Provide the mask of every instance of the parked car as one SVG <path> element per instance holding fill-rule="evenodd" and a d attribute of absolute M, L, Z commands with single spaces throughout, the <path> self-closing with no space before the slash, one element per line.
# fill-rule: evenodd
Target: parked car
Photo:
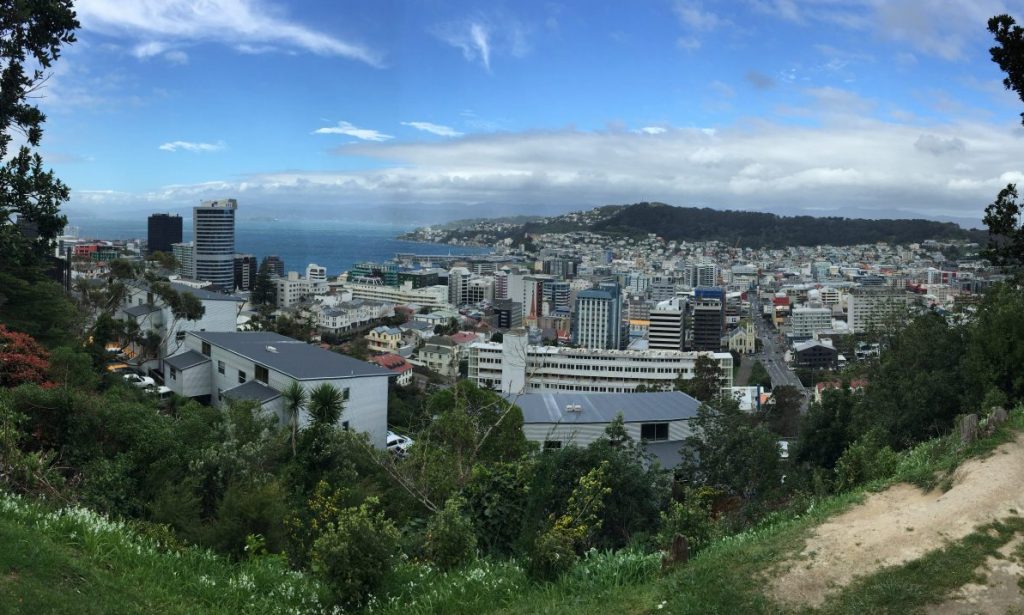
<path fill-rule="evenodd" d="M 169 387 L 161 385 L 156 385 L 154 384 L 146 389 L 146 391 L 157 396 L 160 401 L 168 399 L 173 395 L 173 391 Z"/>
<path fill-rule="evenodd" d="M 408 453 L 408 449 L 414 444 L 414 440 L 407 436 L 403 436 L 390 431 L 388 431 L 386 437 L 386 448 L 397 456 L 403 457 Z"/>
<path fill-rule="evenodd" d="M 133 373 L 123 375 L 123 377 L 126 382 L 138 388 L 146 388 L 155 386 L 155 382 L 153 378 Z"/>

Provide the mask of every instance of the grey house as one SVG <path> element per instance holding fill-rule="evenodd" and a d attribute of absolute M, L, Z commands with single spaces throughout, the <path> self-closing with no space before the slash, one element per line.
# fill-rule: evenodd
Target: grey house
<path fill-rule="evenodd" d="M 164 365 L 165 384 L 179 395 L 196 398 L 218 407 L 230 400 L 254 400 L 285 424 L 290 420 L 280 393 L 293 382 L 298 382 L 308 392 L 322 383 L 329 383 L 343 393 L 344 408 L 340 421 L 344 427 L 368 433 L 376 446 L 384 448 L 387 427 L 388 378 L 395 375 L 389 370 L 274 333 L 264 332 L 204 332 L 190 331 L 184 341 L 184 351 L 166 359 Z M 300 426 L 308 423 L 308 415 L 304 408 L 299 415 Z"/>
<path fill-rule="evenodd" d="M 695 417 L 701 402 L 681 392 L 625 393 L 574 393 L 546 392 L 505 396 L 522 410 L 524 422 L 523 431 L 527 439 L 538 443 L 545 448 L 557 448 L 571 445 L 586 446 L 603 436 L 607 427 L 618 415 L 622 414 L 626 431 L 635 441 L 643 441 L 647 450 L 665 467 L 675 467 L 680 461 L 679 451 L 685 438 L 692 434 L 690 422 Z"/>

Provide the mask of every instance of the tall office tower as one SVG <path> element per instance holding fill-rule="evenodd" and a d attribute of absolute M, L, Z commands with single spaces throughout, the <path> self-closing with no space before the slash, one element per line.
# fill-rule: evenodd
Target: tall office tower
<path fill-rule="evenodd" d="M 178 275 L 186 278 L 195 279 L 194 252 L 194 242 L 180 242 L 172 244 L 171 248 L 171 252 L 177 263 L 175 271 Z"/>
<path fill-rule="evenodd" d="M 467 268 L 463 267 L 453 267 L 448 274 L 448 302 L 455 306 L 465 305 L 468 303 L 469 285 L 471 274 Z"/>
<path fill-rule="evenodd" d="M 574 342 L 582 347 L 594 349 L 619 349 L 622 338 L 622 329 L 621 308 L 618 287 L 615 283 L 600 288 L 582 291 L 577 294 L 576 303 L 575 323 L 573 335 Z"/>
<path fill-rule="evenodd" d="M 568 282 L 552 280 L 545 280 L 543 290 L 543 296 L 544 302 L 548 304 L 549 312 L 556 312 L 564 314 L 568 314 L 571 308 L 570 301 L 570 286 Z"/>
<path fill-rule="evenodd" d="M 234 258 L 234 288 L 243 291 L 251 291 L 254 287 L 257 274 L 257 260 L 255 256 L 251 254 L 236 254 Z"/>
<path fill-rule="evenodd" d="M 499 329 L 503 330 L 521 328 L 523 312 L 521 304 L 508 299 L 496 299 L 493 304 L 494 318 L 494 326 Z"/>
<path fill-rule="evenodd" d="M 158 251 L 169 254 L 172 252 L 172 244 L 183 242 L 182 219 L 180 215 L 173 215 L 165 213 L 151 214 L 148 219 L 148 253 Z"/>
<path fill-rule="evenodd" d="M 262 259 L 261 266 L 266 263 L 270 276 L 285 277 L 285 265 L 282 259 L 276 255 L 268 255 Z"/>
<path fill-rule="evenodd" d="M 235 216 L 238 204 L 236 199 L 220 199 L 222 200 L 205 201 L 193 209 L 195 279 L 211 282 L 224 290 L 231 290 L 234 284 Z"/>
<path fill-rule="evenodd" d="M 716 351 L 720 350 L 723 328 L 723 307 L 721 301 L 717 299 L 703 298 L 697 300 L 693 308 L 693 350 L 704 351 Z"/>
<path fill-rule="evenodd" d="M 658 303 L 650 312 L 648 339 L 648 345 L 649 349 L 672 350 L 683 350 L 685 335 L 685 315 L 686 305 L 685 300 L 678 297 Z"/>

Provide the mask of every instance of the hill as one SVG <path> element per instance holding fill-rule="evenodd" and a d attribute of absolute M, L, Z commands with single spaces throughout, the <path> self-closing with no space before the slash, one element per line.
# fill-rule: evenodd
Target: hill
<path fill-rule="evenodd" d="M 826 244 L 835 245 L 850 245 L 880 242 L 903 244 L 933 239 L 959 239 L 982 243 L 988 240 L 985 231 L 966 230 L 955 224 L 921 219 L 886 219 L 876 220 L 835 217 L 781 216 L 771 213 L 675 207 L 659 203 L 638 203 L 624 208 L 594 224 L 591 230 L 603 233 L 632 235 L 654 233 L 668 240 L 683 241 L 717 240 L 727 244 L 753 248 L 799 246 Z"/>
<path fill-rule="evenodd" d="M 509 238 L 519 242 L 528 234 L 549 233 L 590 232 L 608 235 L 643 236 L 653 233 L 666 240 L 691 242 L 714 241 L 751 248 L 776 248 L 796 246 L 869 244 L 879 242 L 906 244 L 932 240 L 964 240 L 984 245 L 988 240 L 987 231 L 963 228 L 953 223 L 919 219 L 860 219 L 837 217 L 785 216 L 761 212 L 673 206 L 661 203 L 642 203 L 628 205 L 611 205 L 549 217 L 513 217 L 456 221 L 445 225 L 417 229 L 400 237 L 409 240 L 456 244 L 487 245 Z"/>

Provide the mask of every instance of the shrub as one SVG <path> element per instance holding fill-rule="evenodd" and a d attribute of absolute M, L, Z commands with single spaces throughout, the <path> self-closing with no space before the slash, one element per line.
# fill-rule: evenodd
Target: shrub
<path fill-rule="evenodd" d="M 382 582 L 392 569 L 396 555 L 399 550 L 399 533 L 391 521 L 379 512 L 374 512 L 377 502 L 376 498 L 368 498 L 361 506 L 340 510 L 337 519 L 314 541 L 311 555 L 311 569 L 330 589 L 336 603 L 346 607 L 359 606 L 380 587 Z"/>
<path fill-rule="evenodd" d="M 450 570 L 468 562 L 475 556 L 476 540 L 472 523 L 462 512 L 464 500 L 458 497 L 452 497 L 446 502 L 445 507 L 431 518 L 427 526 L 425 551 L 428 558 L 443 570 Z"/>
<path fill-rule="evenodd" d="M 844 491 L 861 484 L 883 478 L 887 478 L 895 474 L 899 460 L 897 455 L 888 445 L 882 446 L 882 437 L 876 431 L 872 431 L 857 440 L 847 448 L 839 459 L 836 466 L 837 484 L 838 491 Z"/>
<path fill-rule="evenodd" d="M 718 526 L 712 515 L 712 501 L 715 495 L 713 490 L 704 488 L 697 490 L 687 490 L 684 502 L 673 501 L 667 510 L 661 513 L 661 527 L 658 537 L 659 546 L 664 547 L 670 545 L 677 534 L 687 537 L 690 554 L 695 553 L 709 545 L 718 533 Z"/>
<path fill-rule="evenodd" d="M 574 533 L 568 528 L 556 525 L 552 527 L 537 538 L 527 564 L 527 574 L 536 581 L 551 581 L 555 580 L 572 569 L 577 560 L 575 546 Z"/>

